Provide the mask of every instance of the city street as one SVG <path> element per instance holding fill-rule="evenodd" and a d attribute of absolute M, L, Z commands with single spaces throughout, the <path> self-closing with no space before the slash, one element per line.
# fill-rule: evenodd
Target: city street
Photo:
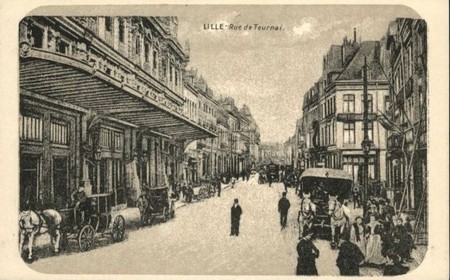
<path fill-rule="evenodd" d="M 127 241 L 94 249 L 88 252 L 69 254 L 39 259 L 30 265 L 32 269 L 45 273 L 87 273 L 91 274 L 105 273 L 109 274 L 122 273 L 151 274 L 203 274 L 212 275 L 216 274 L 229 275 L 294 275 L 297 262 L 296 246 L 298 242 L 298 233 L 296 225 L 296 214 L 298 210 L 298 199 L 291 188 L 287 196 L 292 205 L 289 214 L 288 227 L 280 231 L 277 203 L 284 189 L 281 183 L 275 183 L 271 189 L 267 185 L 258 185 L 256 176 L 248 182 L 239 182 L 234 189 L 228 188 L 222 192 L 222 197 L 215 197 L 198 203 L 194 203 L 178 209 L 176 218 L 164 224 L 160 224 L 139 230 L 129 231 Z M 335 263 L 338 251 L 331 250 L 328 241 L 316 240 L 315 243 L 320 251 L 320 256 L 317 261 L 318 275 L 340 275 Z M 243 211 L 239 237 L 230 236 L 230 208 L 234 198 L 238 198 Z M 379 275 L 379 270 L 372 268 L 364 268 L 360 271 L 365 275 Z"/>

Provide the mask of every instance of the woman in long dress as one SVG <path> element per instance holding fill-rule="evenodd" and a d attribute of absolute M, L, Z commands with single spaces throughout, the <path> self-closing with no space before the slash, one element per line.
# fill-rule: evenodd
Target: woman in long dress
<path fill-rule="evenodd" d="M 362 217 L 358 216 L 355 220 L 355 222 L 352 226 L 350 230 L 350 242 L 356 244 L 363 254 L 365 257 L 366 255 L 366 240 L 365 236 L 366 236 Z"/>
<path fill-rule="evenodd" d="M 376 220 L 376 215 L 372 214 L 368 217 L 370 217 L 370 221 L 367 225 L 367 233 L 366 238 L 367 236 L 366 255 L 365 262 L 367 263 L 379 265 L 385 263 L 385 258 L 381 255 L 382 244 L 381 239 L 382 225 Z"/>

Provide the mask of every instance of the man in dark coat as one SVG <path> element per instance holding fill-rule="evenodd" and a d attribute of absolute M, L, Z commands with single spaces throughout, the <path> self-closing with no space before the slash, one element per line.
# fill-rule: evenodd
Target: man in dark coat
<path fill-rule="evenodd" d="M 305 227 L 303 231 L 303 236 L 297 246 L 298 257 L 298 261 L 296 275 L 318 275 L 317 268 L 316 269 L 315 259 L 319 257 L 319 251 L 314 245 L 311 240 L 313 233 L 308 227 Z"/>
<path fill-rule="evenodd" d="M 349 242 L 349 233 L 343 233 L 340 238 L 341 243 L 339 247 L 339 252 L 338 257 L 336 263 L 340 271 L 340 275 L 359 275 L 359 265 L 364 259 L 364 255 L 356 244 Z"/>
<path fill-rule="evenodd" d="M 286 197 L 286 192 L 283 192 L 282 194 L 282 198 L 279 200 L 278 205 L 278 211 L 280 214 L 280 223 L 282 228 L 285 228 L 287 223 L 287 217 L 288 211 L 290 207 L 290 203 L 288 199 Z"/>
<path fill-rule="evenodd" d="M 221 195 L 221 175 L 217 175 L 216 180 L 216 184 L 218 195 L 219 198 Z"/>
<path fill-rule="evenodd" d="M 239 234 L 240 216 L 241 216 L 243 212 L 240 206 L 237 197 L 235 200 L 234 198 L 234 203 L 232 207 L 231 208 L 231 234 L 229 235 L 234 235 L 238 236 Z"/>
<path fill-rule="evenodd" d="M 412 261 L 411 255 L 411 251 L 414 244 L 412 237 L 408 234 L 407 230 L 403 224 L 403 220 L 402 219 L 398 217 L 396 221 L 397 224 L 395 226 L 393 230 L 394 247 L 395 253 L 397 253 L 400 257 L 402 261 L 408 261 L 408 262 Z"/>

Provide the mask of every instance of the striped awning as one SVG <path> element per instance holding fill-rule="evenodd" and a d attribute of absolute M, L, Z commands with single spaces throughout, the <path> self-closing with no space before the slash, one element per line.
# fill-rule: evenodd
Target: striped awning
<path fill-rule="evenodd" d="M 215 133 L 190 120 L 172 108 L 161 104 L 162 95 L 159 99 L 154 99 L 105 73 L 97 70 L 86 63 L 66 55 L 38 49 L 31 49 L 26 56 L 20 57 L 20 87 L 30 92 L 91 110 L 103 115 L 123 120 L 141 127 L 149 128 L 153 131 L 179 139 L 197 139 L 213 137 L 218 137 Z"/>

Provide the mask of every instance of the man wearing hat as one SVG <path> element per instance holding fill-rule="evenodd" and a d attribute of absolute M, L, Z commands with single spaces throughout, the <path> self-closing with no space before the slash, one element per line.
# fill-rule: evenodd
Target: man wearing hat
<path fill-rule="evenodd" d="M 239 231 L 240 217 L 241 216 L 243 212 L 239 204 L 239 202 L 237 198 L 235 200 L 234 198 L 234 203 L 232 207 L 231 208 L 231 236 L 234 235 L 238 236 L 239 235 Z"/>
<path fill-rule="evenodd" d="M 87 209 L 87 196 L 83 185 L 80 185 L 76 191 L 75 191 L 71 194 L 71 198 L 74 204 L 74 208 L 75 218 L 76 219 L 75 224 L 75 228 L 76 226 L 80 226 L 84 223 L 85 217 L 85 213 Z"/>
<path fill-rule="evenodd" d="M 344 233 L 340 235 L 340 239 L 339 252 L 338 257 L 336 263 L 340 271 L 340 275 L 359 275 L 359 264 L 364 260 L 364 256 L 360 249 L 357 245 L 350 242 L 349 240 L 349 236 L 348 232 L 344 232 Z"/>
<path fill-rule="evenodd" d="M 298 257 L 298 261 L 296 275 L 318 275 L 317 268 L 316 269 L 315 259 L 319 257 L 319 251 L 312 242 L 311 240 L 313 233 L 309 227 L 305 226 L 302 232 L 302 238 L 298 238 L 301 239 L 297 246 Z"/>
<path fill-rule="evenodd" d="M 287 193 L 285 192 L 282 193 L 282 198 L 279 200 L 278 205 L 278 211 L 280 214 L 280 222 L 282 229 L 286 227 L 288 211 L 290 207 L 290 203 L 288 199 L 286 197 Z"/>

